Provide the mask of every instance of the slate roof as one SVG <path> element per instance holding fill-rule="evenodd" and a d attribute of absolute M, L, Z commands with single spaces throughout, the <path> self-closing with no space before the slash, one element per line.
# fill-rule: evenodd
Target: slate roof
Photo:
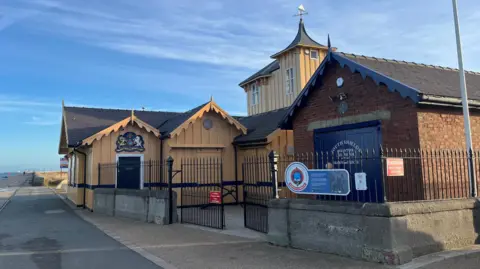
<path fill-rule="evenodd" d="M 159 129 L 162 134 L 168 134 L 174 130 L 180 125 L 196 113 L 206 105 L 209 103 L 207 102 L 192 109 L 183 113 L 179 113 L 173 117 L 169 118 L 165 123 L 161 125 Z M 141 119 L 140 115 L 139 118 Z"/>
<path fill-rule="evenodd" d="M 286 48 L 279 52 L 271 56 L 273 58 L 297 46 L 303 46 L 324 48 L 327 49 L 327 47 L 317 42 L 310 37 L 306 31 L 304 24 L 301 18 L 299 25 L 297 33 L 294 39 Z M 238 84 L 242 87 L 242 86 L 261 77 L 271 76 L 269 75 L 276 70 L 280 69 L 279 61 L 275 60 L 263 68 Z"/>
<path fill-rule="evenodd" d="M 343 67 L 348 67 L 351 71 L 360 73 L 363 78 L 370 77 L 378 84 L 383 83 L 390 92 L 397 92 L 404 98 L 409 98 L 416 103 L 429 100 L 427 96 L 454 98 L 458 99 L 461 98 L 459 87 L 459 75 L 457 69 L 428 65 L 402 61 L 384 59 L 337 52 L 333 52 L 329 51 L 327 55 L 290 107 L 281 122 L 280 127 L 286 129 L 290 129 L 293 116 L 298 108 L 303 106 L 316 83 L 320 83 L 326 68 L 334 63 L 338 63 Z M 466 80 L 469 100 L 480 100 L 480 73 L 466 71 Z M 433 104 L 441 101 L 430 101 Z"/>
<path fill-rule="evenodd" d="M 296 35 L 294 39 L 286 48 L 279 52 L 271 56 L 273 58 L 297 46 L 303 46 L 314 47 L 327 48 L 326 46 L 319 43 L 312 39 L 308 34 L 305 29 L 304 22 L 303 24 L 303 19 L 300 19 L 298 30 Z"/>
<path fill-rule="evenodd" d="M 120 109 L 110 109 L 81 107 L 72 107 L 64 106 L 67 126 L 69 148 L 70 147 L 77 146 L 77 143 L 90 136 L 95 134 L 108 127 L 128 117 L 132 114 L 132 110 Z M 143 111 L 135 110 L 134 112 L 139 118 L 152 126 L 156 127 L 159 126 L 169 119 L 181 113 L 174 112 L 152 111 Z"/>
<path fill-rule="evenodd" d="M 461 98 L 459 87 L 460 83 L 458 69 L 409 62 L 370 57 L 359 55 L 343 53 L 338 53 L 358 63 L 418 90 L 422 94 L 447 97 Z M 467 89 L 469 99 L 476 100 L 480 100 L 480 73 L 467 71 L 466 74 Z"/>
<path fill-rule="evenodd" d="M 275 60 L 260 70 L 243 81 L 239 83 L 239 87 L 240 85 L 241 87 L 246 84 L 253 81 L 258 78 L 263 77 L 270 76 L 270 74 L 274 72 L 276 70 L 280 69 L 280 65 L 278 61 L 276 60 Z"/>
<path fill-rule="evenodd" d="M 238 144 L 250 142 L 260 142 L 265 141 L 267 136 L 277 129 L 280 121 L 281 121 L 288 109 L 288 108 L 284 108 L 263 113 L 245 117 L 235 117 L 239 122 L 247 128 L 247 134 L 235 138 L 234 143 L 238 143 Z"/>
<path fill-rule="evenodd" d="M 64 106 L 67 127 L 67 131 L 69 147 L 74 147 L 79 145 L 81 141 L 126 118 L 131 116 L 131 110 L 117 109 L 87 108 L 89 107 L 74 107 Z M 278 110 L 247 117 L 233 117 L 248 129 L 247 135 L 243 136 L 239 136 L 234 140 L 243 143 L 264 139 L 277 128 L 279 122 L 282 118 L 287 109 L 286 108 Z M 184 112 L 142 111 L 134 110 L 134 114 L 141 120 L 158 129 L 162 135 L 167 135 L 209 103 L 208 102 Z"/>

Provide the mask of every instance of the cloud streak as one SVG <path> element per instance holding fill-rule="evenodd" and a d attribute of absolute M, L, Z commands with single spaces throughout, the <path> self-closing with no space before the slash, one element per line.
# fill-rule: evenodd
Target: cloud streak
<path fill-rule="evenodd" d="M 223 66 L 257 69 L 268 63 L 270 55 L 286 46 L 294 36 L 296 29 L 294 21 L 291 16 L 295 7 L 290 1 L 274 0 L 255 3 L 256 8 L 251 10 L 252 4 L 233 1 L 212 1 L 200 4 L 194 0 L 172 1 L 162 1 L 146 0 L 134 5 L 128 0 L 106 1 L 91 1 L 86 4 L 82 1 L 70 0 L 19 0 L 22 8 L 5 7 L 11 9 L 12 19 L 7 19 L 4 25 L 9 25 L 15 18 L 35 13 L 32 26 L 39 30 L 70 37 L 87 44 L 119 52 L 152 58 L 177 60 Z M 310 33 L 321 43 L 325 43 L 326 34 L 330 33 L 335 46 L 343 51 L 360 53 L 376 56 L 412 60 L 437 64 L 452 65 L 455 58 L 444 52 L 454 49 L 453 23 L 450 4 L 431 0 L 421 2 L 410 0 L 399 2 L 388 2 L 366 1 L 360 6 L 354 1 L 347 1 L 341 6 L 329 1 L 312 1 L 304 3 L 311 15 L 305 19 Z M 480 17 L 479 4 L 473 1 L 463 1 L 460 7 L 466 57 L 475 57 L 480 37 L 475 34 Z M 477 61 L 472 61 L 471 67 L 479 69 Z"/>
<path fill-rule="evenodd" d="M 24 122 L 24 123 L 29 125 L 44 126 L 60 125 L 61 121 L 61 117 L 57 117 L 57 119 L 48 118 L 36 116 L 32 116 L 31 120 L 29 121 Z"/>
<path fill-rule="evenodd" d="M 43 12 L 34 19 L 34 27 L 38 30 L 50 32 L 59 35 L 69 36 L 87 44 L 125 53 L 149 57 L 245 68 L 256 68 L 271 61 L 268 57 L 273 51 L 271 46 L 278 38 L 272 36 L 291 31 L 288 35 L 295 34 L 293 30 L 286 30 L 273 22 L 261 21 L 253 22 L 239 16 L 228 18 L 216 16 L 207 13 L 222 7 L 222 1 L 212 2 L 207 6 L 198 8 L 198 3 L 192 1 L 191 5 L 179 5 L 171 7 L 171 3 L 165 3 L 161 5 L 139 5 L 135 14 L 129 13 L 121 9 L 122 1 L 118 1 L 116 5 L 105 6 L 98 2 L 91 2 L 87 9 L 84 4 L 77 1 L 57 1 L 35 0 L 27 7 L 33 12 Z M 172 8 L 172 13 L 178 16 L 172 16 L 165 12 L 167 8 Z M 252 46 L 256 46 L 256 50 L 251 50 Z M 151 13 L 154 9 L 159 13 Z"/>

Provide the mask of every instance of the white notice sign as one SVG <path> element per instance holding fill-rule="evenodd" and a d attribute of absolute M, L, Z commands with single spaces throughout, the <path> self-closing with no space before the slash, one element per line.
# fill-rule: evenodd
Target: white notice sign
<path fill-rule="evenodd" d="M 367 190 L 366 177 L 366 173 L 362 172 L 360 173 L 355 173 L 355 184 L 356 190 Z"/>

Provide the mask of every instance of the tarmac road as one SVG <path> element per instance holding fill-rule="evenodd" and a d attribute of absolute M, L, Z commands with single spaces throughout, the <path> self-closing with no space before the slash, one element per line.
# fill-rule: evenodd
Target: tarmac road
<path fill-rule="evenodd" d="M 156 269 L 160 268 L 106 235 L 95 227 L 78 217 L 73 210 L 69 207 L 50 190 L 43 187 L 20 187 L 7 205 L 0 213 L 0 268 L 43 269 L 94 269 L 98 268 L 133 269 Z"/>

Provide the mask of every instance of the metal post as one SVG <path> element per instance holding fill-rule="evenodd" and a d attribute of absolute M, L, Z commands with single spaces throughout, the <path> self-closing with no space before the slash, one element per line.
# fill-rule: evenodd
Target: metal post
<path fill-rule="evenodd" d="M 278 199 L 279 197 L 278 192 L 278 188 L 277 169 L 278 159 L 278 155 L 275 151 L 271 151 L 268 156 L 269 158 L 270 169 L 272 185 L 272 192 L 273 196 L 271 196 L 275 199 Z"/>
<path fill-rule="evenodd" d="M 470 119 L 468 101 L 468 97 L 467 93 L 465 75 L 463 65 L 463 60 L 460 33 L 458 15 L 457 4 L 457 0 L 452 0 L 454 19 L 456 38 L 457 52 L 459 69 L 460 83 L 460 87 L 462 99 L 462 103 L 464 119 L 464 125 L 466 142 L 468 154 L 468 166 L 470 186 L 471 193 L 472 197 L 476 197 L 477 193 L 477 189 L 474 170 L 472 153 L 473 149 L 472 144 L 470 124 Z"/>
<path fill-rule="evenodd" d="M 385 174 L 385 169 L 386 171 L 385 164 L 385 158 L 383 148 L 380 144 L 380 151 L 381 169 L 382 184 L 383 194 L 383 202 L 387 202 L 387 190 L 386 186 L 387 180 Z"/>
<path fill-rule="evenodd" d="M 149 182 L 148 187 L 149 185 L 149 190 L 151 190 L 152 180 L 152 160 L 149 160 Z"/>
<path fill-rule="evenodd" d="M 102 164 L 98 163 L 98 181 L 97 185 L 100 185 L 101 181 L 101 165 Z M 85 186 L 86 188 L 86 183 L 84 184 Z M 93 187 L 93 184 L 92 185 Z"/>
<path fill-rule="evenodd" d="M 173 222 L 173 193 L 172 189 L 173 173 L 173 164 L 174 160 L 170 155 L 167 159 L 167 165 L 168 179 L 168 183 L 169 203 L 169 224 L 172 224 Z"/>
<path fill-rule="evenodd" d="M 224 190 L 223 183 L 223 163 L 222 159 L 216 159 L 217 162 L 221 162 L 219 163 L 220 167 L 220 188 L 221 192 L 220 196 L 221 202 L 221 229 L 224 229 L 225 225 L 225 218 L 224 209 L 223 192 L 223 188 Z"/>

